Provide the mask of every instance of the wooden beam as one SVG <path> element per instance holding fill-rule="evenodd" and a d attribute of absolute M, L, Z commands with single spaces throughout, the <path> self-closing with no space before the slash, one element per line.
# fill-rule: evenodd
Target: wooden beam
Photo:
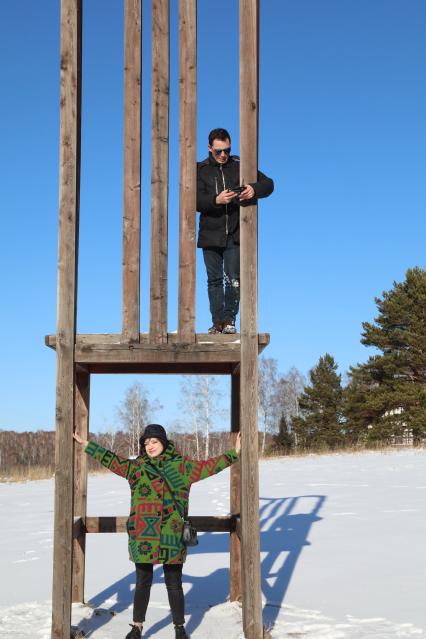
<path fill-rule="evenodd" d="M 75 414 L 75 432 L 84 439 L 88 440 L 89 430 L 90 375 L 86 372 L 76 372 Z M 87 457 L 82 446 L 74 444 L 74 519 L 86 517 L 87 495 Z M 73 551 L 72 602 L 84 602 L 85 551 L 85 533 L 82 528 L 73 540 Z"/>
<path fill-rule="evenodd" d="M 52 613 L 52 639 L 62 639 L 69 636 L 71 623 L 72 573 L 73 484 L 73 441 L 72 437 L 74 420 L 74 350 L 77 303 L 76 295 L 77 281 L 77 257 L 80 177 L 81 103 L 81 81 L 82 9 L 81 0 L 61 0 L 61 81 L 60 104 L 60 169 L 57 314 L 57 328 L 56 351 L 57 359 L 56 392 L 55 488 Z"/>
<path fill-rule="evenodd" d="M 181 342 L 194 342 L 195 324 L 196 253 L 196 56 L 197 50 L 196 27 L 196 0 L 179 0 L 179 73 L 180 95 L 180 183 L 179 206 L 179 283 L 178 306 L 178 337 Z"/>
<path fill-rule="evenodd" d="M 153 0 L 152 7 L 152 160 L 151 183 L 151 260 L 150 283 L 150 341 L 154 343 L 167 343 L 168 245 L 168 169 L 169 155 L 168 151 L 169 135 L 169 91 L 170 87 L 169 70 L 169 44 L 170 40 L 169 27 L 169 0 Z"/>
<path fill-rule="evenodd" d="M 76 335 L 76 345 L 79 347 L 88 346 L 92 347 L 97 345 L 108 344 L 122 344 L 121 334 L 80 334 Z M 240 334 L 235 334 L 231 335 L 225 334 L 218 334 L 214 335 L 203 333 L 199 333 L 195 335 L 195 344 L 240 344 Z M 266 333 L 258 333 L 258 339 L 259 353 L 270 343 L 270 335 Z M 56 348 L 56 335 L 47 335 L 45 338 L 45 344 L 49 347 Z M 180 344 L 177 333 L 168 333 L 167 342 L 169 345 L 176 344 Z M 141 332 L 139 340 L 140 344 L 150 344 L 149 334 Z"/>
<path fill-rule="evenodd" d="M 128 518 L 121 516 L 112 516 L 108 517 L 104 516 L 96 517 L 89 517 L 81 518 L 80 524 L 86 533 L 127 533 L 126 527 Z M 193 524 L 199 532 L 230 532 L 230 530 L 235 528 L 235 519 L 231 516 L 194 516 L 190 518 Z"/>
<path fill-rule="evenodd" d="M 259 521 L 258 438 L 258 358 L 257 333 L 258 329 L 257 264 L 257 206 L 240 207 L 241 281 L 241 418 L 242 430 L 241 481 L 242 564 L 243 610 L 243 626 L 246 639 L 261 639 L 263 635 L 260 560 Z M 240 0 L 240 173 L 248 183 L 257 181 L 258 147 L 258 42 L 259 0 Z"/>
<path fill-rule="evenodd" d="M 176 362 L 164 361 L 162 362 L 153 362 L 149 363 L 139 362 L 130 363 L 126 362 L 116 363 L 95 363 L 88 365 L 91 374 L 152 374 L 175 375 L 231 375 L 233 364 L 229 362 Z"/>
<path fill-rule="evenodd" d="M 233 374 L 239 370 L 241 346 L 238 340 L 229 340 L 230 335 L 215 335 L 197 334 L 195 344 L 178 343 L 176 334 L 169 334 L 169 344 L 156 345 L 149 342 L 147 334 L 141 335 L 141 343 L 133 344 L 122 344 L 120 334 L 100 335 L 88 335 L 77 335 L 75 353 L 76 369 L 94 374 L 121 374 L 125 373 L 172 374 Z M 262 352 L 269 341 L 269 334 L 258 334 L 258 353 Z M 46 343 L 53 349 L 56 345 L 56 336 L 46 336 Z"/>
<path fill-rule="evenodd" d="M 237 534 L 236 529 L 230 533 L 230 601 L 236 601 L 241 599 L 241 561 L 240 540 Z M 240 377 L 238 373 L 231 375 L 231 431 L 234 435 L 234 442 L 240 429 Z M 240 511 L 240 464 L 233 464 L 230 470 L 230 507 L 232 515 L 239 515 Z"/>
<path fill-rule="evenodd" d="M 224 362 L 229 363 L 238 363 L 240 359 L 240 344 L 214 344 L 208 343 L 188 345 L 184 344 L 166 345 L 158 344 L 129 345 L 123 344 L 100 344 L 93 346 L 87 345 L 80 347 L 76 347 L 75 356 L 76 362 L 83 364 L 128 363 L 216 363 Z"/>
<path fill-rule="evenodd" d="M 141 0 L 125 0 L 124 53 L 124 174 L 123 197 L 123 263 L 122 286 L 122 329 L 123 341 L 130 342 L 138 342 L 140 329 L 140 245 L 141 223 L 140 209 L 141 205 Z"/>

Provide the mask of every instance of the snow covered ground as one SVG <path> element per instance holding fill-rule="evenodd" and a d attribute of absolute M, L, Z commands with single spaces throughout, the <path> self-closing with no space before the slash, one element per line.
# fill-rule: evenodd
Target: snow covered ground
<path fill-rule="evenodd" d="M 265 622 L 270 628 L 272 638 L 343 639 L 381 639 L 426 636 L 426 504 L 426 451 L 404 451 L 385 453 L 344 454 L 263 461 L 260 465 L 260 495 L 262 574 Z M 48 639 L 50 635 L 50 608 L 52 561 L 53 480 L 20 484 L 0 484 L 1 529 L 0 548 L 0 638 L 5 639 Z M 126 635 L 131 617 L 133 569 L 127 558 L 126 535 L 88 535 L 86 577 L 86 605 L 74 605 L 73 626 L 80 628 L 92 639 L 120 639 Z M 229 603 L 228 535 L 201 534 L 200 545 L 192 550 L 184 569 L 187 610 L 187 627 L 193 639 L 242 639 L 241 610 L 238 605 Z M 128 514 L 129 495 L 126 482 L 111 474 L 90 476 L 88 515 Z M 226 514 L 229 508 L 229 470 L 196 485 L 191 490 L 191 514 Z M 156 570 L 144 637 L 173 638 L 165 587 L 161 568 Z"/>

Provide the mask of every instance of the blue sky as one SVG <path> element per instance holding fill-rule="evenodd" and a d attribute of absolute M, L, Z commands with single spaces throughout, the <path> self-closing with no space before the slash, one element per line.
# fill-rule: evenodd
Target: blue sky
<path fill-rule="evenodd" d="M 374 297 L 403 278 L 407 267 L 425 266 L 426 162 L 426 42 L 426 3 L 422 0 L 292 0 L 262 0 L 261 5 L 260 130 L 259 167 L 275 180 L 275 193 L 259 205 L 259 330 L 271 333 L 271 343 L 265 354 L 277 359 L 282 372 L 294 365 L 306 373 L 326 351 L 333 354 L 343 374 L 351 364 L 367 359 L 369 351 L 359 343 L 361 322 L 375 317 Z M 44 346 L 44 334 L 55 333 L 59 133 L 59 0 L 37 3 L 27 0 L 20 3 L 6 3 L 2 10 L 0 37 L 2 99 L 0 103 L 1 139 L 1 321 L 2 348 L 0 429 L 54 429 L 55 391 L 55 354 Z M 84 51 L 82 168 L 78 332 L 120 332 L 121 313 L 122 81 L 122 3 L 115 0 L 86 0 L 84 15 Z M 205 157 L 207 132 L 218 125 L 230 129 L 234 153 L 239 149 L 238 97 L 238 4 L 236 0 L 198 0 L 198 158 Z M 176 328 L 177 301 L 178 93 L 176 0 L 172 0 L 171 120 L 170 141 L 169 331 Z M 148 329 L 150 110 L 150 1 L 144 1 L 143 57 L 142 302 L 142 330 Z M 98 376 L 92 382 L 91 426 L 95 431 L 114 421 L 116 407 L 134 376 Z M 157 417 L 170 425 L 178 414 L 179 378 L 152 377 L 140 378 L 165 407 Z M 201 251 L 197 255 L 197 331 L 205 331 L 210 324 Z"/>

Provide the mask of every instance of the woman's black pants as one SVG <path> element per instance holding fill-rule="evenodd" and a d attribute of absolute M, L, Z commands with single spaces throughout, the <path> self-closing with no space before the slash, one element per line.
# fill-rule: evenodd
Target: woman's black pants
<path fill-rule="evenodd" d="M 184 625 L 184 597 L 182 585 L 182 564 L 163 564 L 164 576 L 174 625 Z M 143 563 L 136 563 L 136 585 L 134 599 L 134 606 L 133 619 L 134 623 L 144 623 L 145 617 L 150 597 L 150 593 L 153 577 L 153 564 Z"/>

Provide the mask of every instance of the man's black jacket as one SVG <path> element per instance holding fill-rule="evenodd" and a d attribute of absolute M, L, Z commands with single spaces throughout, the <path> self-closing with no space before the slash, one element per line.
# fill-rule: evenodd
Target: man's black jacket
<path fill-rule="evenodd" d="M 240 164 L 238 156 L 231 156 L 225 164 L 218 164 L 210 153 L 207 159 L 197 164 L 197 209 L 200 213 L 198 244 L 199 248 L 220 247 L 225 247 L 227 233 L 232 235 L 235 243 L 239 244 L 239 207 L 251 205 L 255 203 L 257 199 L 269 196 L 274 188 L 273 180 L 259 171 L 257 183 L 250 183 L 255 192 L 255 198 L 241 202 L 237 198 L 227 205 L 216 205 L 216 196 L 224 190 L 240 185 L 240 180 L 245 177 L 240 175 Z"/>

